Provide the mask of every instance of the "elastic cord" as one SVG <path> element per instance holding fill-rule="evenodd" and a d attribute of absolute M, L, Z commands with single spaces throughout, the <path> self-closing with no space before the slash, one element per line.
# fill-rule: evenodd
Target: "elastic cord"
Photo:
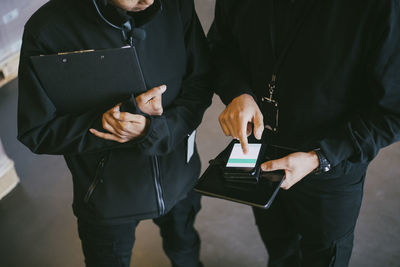
<path fill-rule="evenodd" d="M 104 22 L 105 22 L 110 26 L 116 29 L 124 31 L 124 28 L 122 27 L 118 27 L 120 26 L 115 25 L 106 19 L 101 12 L 99 7 L 96 1 L 97 0 L 94 0 L 92 1 L 95 7 L 97 12 Z"/>

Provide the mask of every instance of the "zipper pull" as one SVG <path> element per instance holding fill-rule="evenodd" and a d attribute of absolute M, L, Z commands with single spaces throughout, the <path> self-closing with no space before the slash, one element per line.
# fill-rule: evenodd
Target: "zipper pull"
<path fill-rule="evenodd" d="M 105 158 L 102 158 L 99 164 L 99 167 L 102 168 L 103 167 L 105 162 Z"/>
<path fill-rule="evenodd" d="M 101 170 L 104 166 L 105 162 L 105 158 L 102 158 L 100 162 L 99 167 Z M 99 183 L 103 183 L 103 179 L 101 176 L 99 181 L 101 182 Z"/>
<path fill-rule="evenodd" d="M 269 88 L 269 98 L 272 102 L 273 96 L 273 94 L 276 87 L 276 74 L 272 74 L 271 80 L 268 86 Z"/>

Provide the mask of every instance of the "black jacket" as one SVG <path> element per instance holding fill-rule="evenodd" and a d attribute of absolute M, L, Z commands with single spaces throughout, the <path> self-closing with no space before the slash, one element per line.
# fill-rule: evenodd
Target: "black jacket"
<path fill-rule="evenodd" d="M 275 2 L 272 24 L 275 24 L 276 39 L 275 43 L 278 54 L 289 39 L 290 31 L 301 22 L 300 16 L 310 8 L 296 39 L 283 62 L 277 77 L 276 97 L 280 105 L 279 114 L 279 132 L 275 135 L 264 135 L 270 142 L 306 151 L 320 147 L 333 166 L 363 166 L 364 170 L 381 148 L 399 140 L 400 132 L 400 13 L 399 0 L 364 0 L 350 1 L 342 0 L 326 1 L 284 0 Z M 274 61 L 271 46 L 270 23 L 270 1 L 217 0 L 215 21 L 208 36 L 212 49 L 212 56 L 217 77 L 214 87 L 226 105 L 235 97 L 245 93 L 253 95 L 257 100 L 268 95 L 268 84 L 270 80 Z"/>
<path fill-rule="evenodd" d="M 128 19 L 133 18 L 135 26 L 146 30 L 146 38 L 134 40 L 148 89 L 165 83 L 169 87 L 163 97 L 164 114 L 150 118 L 150 127 L 144 137 L 124 144 L 97 138 L 88 131 L 91 127 L 101 129 L 101 117 L 105 110 L 90 110 L 81 114 L 59 114 L 47 96 L 32 68 L 29 56 L 79 50 L 116 48 L 128 45 L 120 30 L 110 27 L 99 17 L 91 0 L 53 0 L 46 4 L 35 13 L 26 24 L 21 54 L 19 78 L 18 139 L 36 153 L 64 155 L 68 166 L 72 173 L 74 188 L 74 212 L 79 218 L 104 223 L 118 223 L 135 219 L 152 218 L 165 213 L 171 208 L 191 190 L 200 172 L 200 162 L 197 152 L 187 164 L 185 139 L 200 123 L 205 109 L 210 105 L 212 93 L 208 86 L 207 78 L 208 66 L 208 49 L 202 29 L 194 9 L 194 1 L 180 0 L 157 1 L 145 11 L 134 14 L 125 14 L 111 5 L 99 4 L 102 12 L 109 21 L 120 26 Z"/>

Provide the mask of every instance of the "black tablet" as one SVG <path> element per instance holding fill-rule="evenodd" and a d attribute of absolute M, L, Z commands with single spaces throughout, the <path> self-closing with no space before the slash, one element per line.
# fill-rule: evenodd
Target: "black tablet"
<path fill-rule="evenodd" d="M 215 159 L 210 161 L 210 165 L 204 173 L 199 179 L 194 190 L 204 195 L 223 199 L 262 208 L 267 209 L 269 208 L 277 194 L 285 176 L 284 171 L 262 172 L 260 174 L 257 183 L 247 183 L 245 178 L 243 182 L 231 181 L 225 177 L 224 172 L 233 147 L 234 147 L 236 142 L 231 142 L 226 149 L 219 154 Z M 266 145 L 264 153 L 262 156 L 265 161 L 278 158 L 291 153 L 294 151 L 270 145 Z"/>

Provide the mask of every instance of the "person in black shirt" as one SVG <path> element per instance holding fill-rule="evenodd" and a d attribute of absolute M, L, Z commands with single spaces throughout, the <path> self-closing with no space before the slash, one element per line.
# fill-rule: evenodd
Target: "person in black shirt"
<path fill-rule="evenodd" d="M 78 219 L 78 229 L 87 266 L 129 266 L 135 237 L 134 232 L 137 225 L 142 219 L 152 219 L 160 227 L 164 250 L 174 266 L 193 267 L 201 266 L 199 259 L 200 239 L 194 227 L 194 220 L 200 208 L 200 196 L 192 191 L 200 172 L 200 162 L 193 138 L 188 138 L 199 125 L 205 110 L 210 105 L 212 94 L 208 80 L 208 49 L 206 40 L 194 8 L 194 0 L 109 0 L 53 0 L 41 7 L 26 24 L 22 43 L 19 74 L 18 139 L 35 153 L 63 155 L 72 174 L 74 187 L 73 210 Z M 111 109 L 95 108 L 76 114 L 60 112 L 53 103 L 32 66 L 31 57 L 90 49 L 99 50 L 128 46 L 135 46 L 148 92 L 138 95 L 132 95 L 119 103 L 108 103 Z"/>
<path fill-rule="evenodd" d="M 268 266 L 347 266 L 351 255 L 355 227 L 361 204 L 364 181 L 368 165 L 382 148 L 400 139 L 400 2 L 393 0 L 344 1 L 268 0 L 263 1 L 217 0 L 214 22 L 208 36 L 211 47 L 215 74 L 214 89 L 227 106 L 219 118 L 224 133 L 240 140 L 243 150 L 247 151 L 248 136 L 252 131 L 255 137 L 263 142 L 292 148 L 298 151 L 280 159 L 262 163 L 262 171 L 285 170 L 286 176 L 279 194 L 269 210 L 254 209 L 255 219 L 263 241 L 269 253 Z"/>

